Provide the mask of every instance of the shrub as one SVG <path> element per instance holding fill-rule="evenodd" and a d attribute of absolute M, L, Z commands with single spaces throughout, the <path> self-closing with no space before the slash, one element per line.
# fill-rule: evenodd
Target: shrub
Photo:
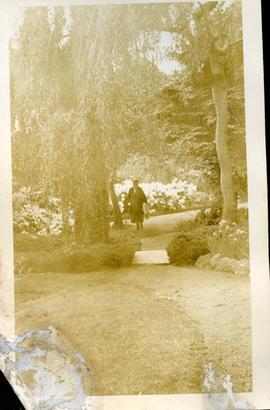
<path fill-rule="evenodd" d="M 229 223 L 225 221 L 221 221 L 219 225 L 215 229 L 212 233 L 208 240 L 208 245 L 210 250 L 213 255 L 218 253 L 224 256 L 241 260 L 244 258 L 248 258 L 249 254 L 249 243 L 248 232 L 247 228 L 238 226 L 236 223 Z"/>
<path fill-rule="evenodd" d="M 191 231 L 200 227 L 205 226 L 209 226 L 216 225 L 220 222 L 221 214 L 221 208 L 214 207 L 216 208 L 209 208 L 200 210 L 196 216 L 192 218 L 187 219 L 183 219 L 179 218 L 176 223 L 177 230 L 181 232 L 186 231 Z"/>
<path fill-rule="evenodd" d="M 168 257 L 171 263 L 175 263 L 176 265 L 193 264 L 195 263 L 199 256 L 209 253 L 208 242 L 208 238 L 211 228 L 212 227 L 202 227 L 191 230 L 193 231 L 186 231 L 180 232 L 172 239 L 167 248 Z"/>
<path fill-rule="evenodd" d="M 20 260 L 20 258 L 24 258 L 24 262 L 32 272 L 65 272 L 69 273 L 82 272 L 88 272 L 99 269 L 103 267 L 119 267 L 128 265 L 132 260 L 135 252 L 140 248 L 141 242 L 136 236 L 129 232 L 113 232 L 111 239 L 108 243 L 100 243 L 85 245 L 80 245 L 66 241 L 60 237 L 52 238 L 52 241 L 48 240 L 50 238 L 33 238 L 29 237 L 29 245 L 25 237 L 23 241 L 17 240 L 17 252 L 15 255 L 15 262 Z"/>
<path fill-rule="evenodd" d="M 19 190 L 13 193 L 13 208 L 14 214 L 13 219 L 14 233 L 28 233 L 40 236 L 56 234 L 60 233 L 62 229 L 62 215 L 60 209 L 61 202 L 60 199 L 53 196 L 45 196 L 40 190 L 36 190 L 29 187 L 21 187 Z"/>
<path fill-rule="evenodd" d="M 14 233 L 21 234 L 29 234 L 39 236 L 44 236 L 59 235 L 63 230 L 64 220 L 66 225 L 65 230 L 72 232 L 74 229 L 74 214 L 72 209 L 66 210 L 67 215 L 63 217 L 62 211 L 63 209 L 63 204 L 60 198 L 53 195 L 48 195 L 40 190 L 30 187 L 21 187 L 21 188 L 13 192 L 13 223 Z"/>
<path fill-rule="evenodd" d="M 31 252 L 44 251 L 44 250 L 49 252 L 58 248 L 64 245 L 71 240 L 71 236 L 70 238 L 66 236 L 60 235 L 39 236 L 35 236 L 30 234 L 16 234 L 15 232 L 14 237 L 14 248 L 15 252 Z"/>
<path fill-rule="evenodd" d="M 193 231 L 193 230 L 198 228 L 199 227 L 198 223 L 195 222 L 195 218 L 185 219 L 183 219 L 179 218 L 176 222 L 176 227 L 177 231 L 182 232 L 189 231 Z"/>

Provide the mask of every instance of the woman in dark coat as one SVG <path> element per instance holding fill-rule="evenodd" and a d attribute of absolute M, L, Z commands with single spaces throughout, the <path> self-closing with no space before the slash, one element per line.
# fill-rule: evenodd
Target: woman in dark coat
<path fill-rule="evenodd" d="M 125 201 L 125 204 L 129 206 L 130 218 L 132 223 L 136 223 L 137 227 L 137 229 L 143 229 L 144 214 L 143 209 L 143 203 L 147 203 L 147 199 L 143 190 L 139 185 L 139 181 L 134 179 L 133 183 L 133 187 L 129 189 L 128 195 Z"/>

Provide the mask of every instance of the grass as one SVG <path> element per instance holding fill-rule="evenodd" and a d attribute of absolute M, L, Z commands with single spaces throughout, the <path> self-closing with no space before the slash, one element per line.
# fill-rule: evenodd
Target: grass
<path fill-rule="evenodd" d="M 30 275 L 21 280 L 16 281 L 16 333 L 21 334 L 28 329 L 42 329 L 52 326 L 71 343 L 70 355 L 75 351 L 81 353 L 92 370 L 90 395 L 201 393 L 203 366 L 204 362 L 213 362 L 218 372 L 229 373 L 232 377 L 235 391 L 249 391 L 251 379 L 250 373 L 251 363 L 250 347 L 249 284 L 248 279 L 214 272 L 201 272 L 193 268 L 179 268 L 171 265 L 167 266 L 128 267 L 117 270 L 111 269 L 95 272 L 90 275 L 81 273 L 67 275 L 63 273 Z M 178 297 L 167 298 L 171 294 Z"/>

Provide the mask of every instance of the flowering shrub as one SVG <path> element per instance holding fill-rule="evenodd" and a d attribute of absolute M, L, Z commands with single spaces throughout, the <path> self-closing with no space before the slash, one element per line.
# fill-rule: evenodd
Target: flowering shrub
<path fill-rule="evenodd" d="M 59 234 L 62 229 L 62 216 L 60 208 L 60 199 L 52 196 L 45 200 L 42 195 L 41 191 L 37 190 L 33 190 L 29 187 L 22 187 L 18 192 L 14 192 L 13 197 L 13 206 L 14 214 L 13 218 L 14 224 L 14 233 L 28 233 L 40 236 Z"/>
<path fill-rule="evenodd" d="M 208 245 L 210 250 L 212 254 L 219 254 L 233 258 L 238 259 L 248 258 L 249 252 L 249 243 L 248 232 L 247 228 L 243 227 L 239 227 L 236 223 L 229 223 L 223 219 L 217 227 L 208 240 Z"/>
<path fill-rule="evenodd" d="M 159 182 L 145 183 L 141 183 L 140 186 L 144 191 L 147 198 L 150 214 L 155 214 L 176 212 L 184 209 L 196 202 L 196 198 L 198 194 L 196 185 L 185 181 L 174 179 L 170 184 L 164 184 Z M 122 212 L 124 209 L 124 200 L 132 184 L 132 180 L 127 180 L 122 183 L 116 184 L 115 189 L 119 199 L 119 204 Z"/>

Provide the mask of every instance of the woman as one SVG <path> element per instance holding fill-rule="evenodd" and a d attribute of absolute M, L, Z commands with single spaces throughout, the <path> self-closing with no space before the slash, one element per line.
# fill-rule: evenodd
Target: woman
<path fill-rule="evenodd" d="M 131 222 L 136 224 L 138 230 L 143 228 L 144 215 L 143 208 L 143 203 L 147 203 L 147 199 L 143 190 L 139 185 L 139 181 L 137 179 L 133 181 L 133 187 L 129 189 L 128 195 L 125 201 L 125 204 L 129 206 L 129 210 Z"/>

